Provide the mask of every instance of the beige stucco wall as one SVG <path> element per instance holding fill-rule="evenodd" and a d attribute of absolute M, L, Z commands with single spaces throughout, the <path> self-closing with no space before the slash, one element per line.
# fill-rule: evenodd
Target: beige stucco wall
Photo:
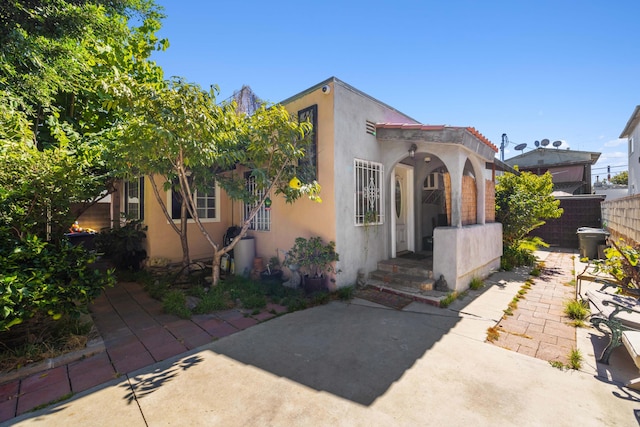
<path fill-rule="evenodd" d="M 149 258 L 164 258 L 174 262 L 179 262 L 182 258 L 182 250 L 179 235 L 172 229 L 155 197 L 148 177 L 145 178 L 144 193 L 145 203 L 144 224 L 148 226 L 146 244 Z M 231 224 L 231 202 L 224 191 L 220 189 L 220 209 L 219 222 L 205 222 L 204 227 L 217 242 L 221 243 L 226 230 Z M 189 221 L 188 228 L 188 237 L 190 252 L 191 260 L 206 259 L 211 259 L 213 255 L 213 249 L 193 221 Z M 163 193 L 163 199 L 166 204 L 167 194 Z M 161 187 L 159 179 L 157 183 Z"/>
<path fill-rule="evenodd" d="M 263 258 L 265 263 L 277 253 L 282 262 L 285 251 L 292 247 L 296 237 L 305 237 L 320 236 L 325 242 L 336 241 L 336 227 L 334 206 L 334 128 L 333 124 L 334 118 L 333 104 L 334 92 L 325 93 L 319 88 L 293 101 L 285 106 L 292 116 L 297 117 L 298 111 L 313 105 L 317 104 L 317 113 L 318 181 L 321 186 L 321 193 L 322 203 L 314 202 L 303 196 L 292 204 L 287 204 L 283 198 L 272 194 L 271 225 L 270 231 L 249 231 L 249 235 L 255 236 L 256 245 L 256 256 Z"/>

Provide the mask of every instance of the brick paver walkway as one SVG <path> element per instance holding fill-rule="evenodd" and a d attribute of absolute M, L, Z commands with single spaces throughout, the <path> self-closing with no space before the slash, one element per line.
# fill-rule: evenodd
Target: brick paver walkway
<path fill-rule="evenodd" d="M 551 252 L 544 262 L 544 269 L 539 277 L 532 277 L 533 283 L 531 287 L 518 302 L 512 316 L 506 316 L 498 323 L 499 337 L 494 343 L 499 346 L 550 362 L 556 361 L 567 365 L 570 351 L 576 348 L 576 334 L 575 327 L 571 325 L 571 321 L 564 313 L 564 302 L 575 298 L 575 289 L 572 285 L 574 264 L 573 259 L 576 254 L 569 252 Z"/>
<path fill-rule="evenodd" d="M 24 378 L 3 382 L 0 375 L 0 423 L 52 401 L 65 398 L 72 393 L 78 393 L 159 361 L 167 359 L 252 326 L 287 311 L 286 307 L 270 304 L 258 313 L 232 309 L 205 315 L 196 315 L 187 320 L 163 313 L 161 302 L 150 297 L 138 283 L 120 283 L 106 290 L 91 306 L 92 317 L 104 341 L 106 351 L 77 361 L 52 368 Z"/>

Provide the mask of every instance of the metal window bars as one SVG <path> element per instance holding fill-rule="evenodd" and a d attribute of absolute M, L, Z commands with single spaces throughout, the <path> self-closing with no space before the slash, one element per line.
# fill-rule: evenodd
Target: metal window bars
<path fill-rule="evenodd" d="M 354 172 L 355 192 L 354 196 L 355 210 L 355 225 L 363 225 L 380 224 L 384 223 L 384 208 L 383 193 L 384 168 L 382 164 L 375 162 L 358 159 L 354 159 Z"/>

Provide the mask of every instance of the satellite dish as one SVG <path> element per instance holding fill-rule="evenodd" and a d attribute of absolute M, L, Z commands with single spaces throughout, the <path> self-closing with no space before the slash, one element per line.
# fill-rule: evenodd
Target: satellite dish
<path fill-rule="evenodd" d="M 562 145 L 563 142 L 559 140 L 557 140 L 553 142 L 552 145 L 557 148 L 561 145 Z"/>
<path fill-rule="evenodd" d="M 535 146 L 538 147 L 540 146 L 540 141 L 536 140 L 534 143 Z"/>
<path fill-rule="evenodd" d="M 543 147 L 546 147 L 550 143 L 549 139 L 545 139 L 547 138 L 543 139 L 542 138 L 541 142 L 540 142 Z"/>
<path fill-rule="evenodd" d="M 523 144 L 519 144 L 515 146 L 515 150 L 523 151 L 526 148 L 527 144 L 525 143 L 521 143 Z"/>

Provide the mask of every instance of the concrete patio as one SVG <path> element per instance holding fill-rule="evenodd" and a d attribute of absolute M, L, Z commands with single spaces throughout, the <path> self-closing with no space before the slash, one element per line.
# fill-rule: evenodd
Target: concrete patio
<path fill-rule="evenodd" d="M 595 362 L 595 355 L 606 342 L 593 329 L 578 329 L 576 344 L 586 359 L 581 371 L 558 370 L 545 360 L 486 343 L 486 329 L 499 323 L 505 309 L 529 275 L 521 271 L 493 274 L 482 291 L 474 291 L 445 310 L 414 302 L 400 311 L 365 301 L 337 302 L 277 317 L 186 352 L 128 373 L 74 395 L 71 399 L 7 420 L 4 425 L 141 425 L 359 425 L 475 425 L 631 426 L 640 424 L 640 393 L 622 387 L 623 382 L 639 373 L 622 347 L 615 350 L 609 367 Z M 154 352 L 148 342 L 145 346 L 151 357 L 163 357 L 162 344 Z M 564 268 L 571 256 L 559 256 Z M 554 257 L 555 252 L 544 252 L 541 257 Z M 133 350 L 125 354 L 140 360 Z"/>

